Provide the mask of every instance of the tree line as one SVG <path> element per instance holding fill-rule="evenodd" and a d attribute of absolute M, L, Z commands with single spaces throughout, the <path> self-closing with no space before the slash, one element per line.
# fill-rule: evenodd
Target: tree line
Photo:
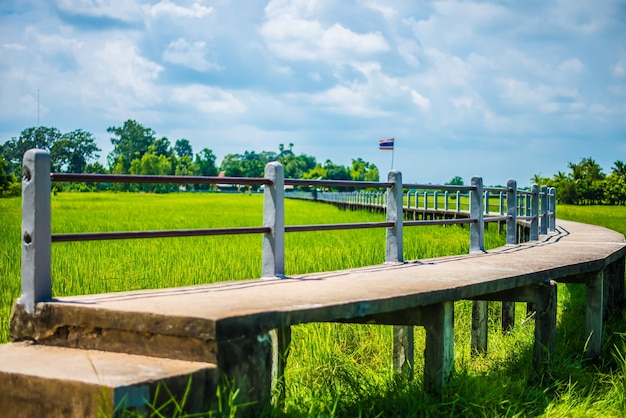
<path fill-rule="evenodd" d="M 569 173 L 559 171 L 550 178 L 537 174 L 531 179 L 533 183 L 556 188 L 557 200 L 562 203 L 582 205 L 595 204 L 626 205 L 626 165 L 622 160 L 615 161 L 610 174 L 606 175 L 598 163 L 589 157 L 583 159 L 578 163 L 568 163 Z"/>
<path fill-rule="evenodd" d="M 19 194 L 21 187 L 20 183 L 22 159 L 25 151 L 32 148 L 46 149 L 50 154 L 52 172 L 71 173 L 202 176 L 251 177 L 262 177 L 266 163 L 278 160 L 284 167 L 286 178 L 294 178 L 372 181 L 379 181 L 379 172 L 377 166 L 360 158 L 352 159 L 352 166 L 343 166 L 328 160 L 319 164 L 315 157 L 304 154 L 296 155 L 293 151 L 294 144 L 280 144 L 278 151 L 245 151 L 241 154 L 226 154 L 220 165 L 216 165 L 216 156 L 210 148 L 204 148 L 195 154 L 188 138 L 177 139 L 173 145 L 167 137 L 158 137 L 153 129 L 144 126 L 134 120 L 126 120 L 122 126 L 112 126 L 107 129 L 113 149 L 106 157 L 107 167 L 97 161 L 101 150 L 97 145 L 94 136 L 90 133 L 79 129 L 65 134 L 53 127 L 32 127 L 23 130 L 18 137 L 14 137 L 0 145 L 0 194 L 6 196 Z M 84 191 L 109 189 L 131 191 L 166 192 L 175 190 L 179 186 L 163 184 L 69 184 L 54 184 L 59 189 L 76 189 Z M 209 188 L 209 185 L 187 185 L 188 189 L 200 190 Z"/>

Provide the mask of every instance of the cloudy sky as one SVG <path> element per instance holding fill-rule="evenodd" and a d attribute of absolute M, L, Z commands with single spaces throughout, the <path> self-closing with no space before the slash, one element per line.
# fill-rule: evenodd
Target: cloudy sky
<path fill-rule="evenodd" d="M 248 150 L 277 150 L 279 143 L 294 143 L 294 151 L 348 166 L 356 156 L 375 163 L 383 174 L 390 169 L 392 152 L 377 149 L 377 139 L 396 137 L 394 167 L 402 171 L 405 182 L 442 183 L 458 175 L 468 183 L 472 175 L 483 175 L 486 184 L 503 184 L 509 177 L 526 186 L 535 173 L 550 176 L 586 156 L 595 159 L 607 174 L 616 160 L 626 161 L 626 2 L 609 0 L 535 0 L 521 1 L 295 0 L 1 0 L 0 5 L 0 143 L 18 135 L 22 129 L 39 124 L 56 127 L 65 133 L 79 128 L 94 133 L 104 157 L 111 149 L 108 126 L 119 126 L 131 118 L 172 141 L 188 138 L 196 152 L 207 146 L 219 157 Z"/>

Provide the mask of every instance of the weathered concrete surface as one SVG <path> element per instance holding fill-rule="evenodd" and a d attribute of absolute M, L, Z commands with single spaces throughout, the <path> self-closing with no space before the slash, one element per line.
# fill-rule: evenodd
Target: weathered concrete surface
<path fill-rule="evenodd" d="M 350 270 L 295 276 L 290 278 L 241 281 L 170 289 L 127 292 L 112 294 L 66 297 L 39 304 L 33 316 L 16 308 L 12 316 L 11 335 L 15 340 L 28 339 L 77 347 L 100 348 L 98 338 L 105 340 L 108 333 L 125 334 L 126 344 L 136 340 L 136 353 L 167 357 L 183 355 L 188 360 L 211 361 L 215 359 L 215 342 L 245 336 L 262 335 L 272 329 L 304 322 L 346 320 L 440 303 L 445 301 L 477 298 L 481 295 L 500 292 L 543 282 L 549 278 L 558 282 L 597 272 L 626 256 L 626 244 L 622 235 L 604 228 L 559 220 L 559 233 L 545 237 L 539 242 L 509 246 L 483 253 L 416 261 L 393 265 L 388 264 Z M 181 350 L 169 342 L 188 340 L 201 348 Z M 169 339 L 162 344 L 155 343 L 157 338 Z M 175 349 L 175 354 L 156 351 Z"/>
<path fill-rule="evenodd" d="M 491 298 L 506 295 L 504 300 L 537 302 L 534 287 L 551 281 L 585 283 L 604 269 L 619 271 L 626 254 L 625 236 L 604 228 L 560 220 L 557 233 L 541 237 L 540 241 L 504 247 L 492 251 L 403 263 L 378 265 L 358 269 L 294 276 L 284 279 L 274 278 L 220 283 L 189 287 L 58 298 L 52 301 L 38 304 L 34 314 L 29 314 L 16 305 L 11 320 L 11 336 L 16 340 L 33 340 L 40 344 L 111 351 L 203 362 L 217 362 L 221 373 L 235 379 L 242 392 L 250 395 L 247 399 L 265 403 L 270 393 L 272 346 L 270 330 L 307 322 L 372 322 L 393 325 L 425 325 L 432 335 L 427 378 L 437 385 L 444 385 L 451 372 L 451 330 L 441 334 L 420 316 L 431 315 L 431 308 L 457 300 Z M 555 312 L 547 301 L 542 309 L 546 314 L 538 329 L 536 349 L 550 349 Z M 537 357 L 542 364 L 545 356 L 540 352 Z"/>
<path fill-rule="evenodd" d="M 32 345 L 28 343 L 0 344 L 0 415 L 8 417 L 84 417 L 111 416 L 125 408 L 145 413 L 151 411 L 147 405 L 161 406 L 170 398 L 164 385 L 173 393 L 178 400 L 182 399 L 186 388 L 191 379 L 191 390 L 185 405 L 187 412 L 207 411 L 208 407 L 206 394 L 214 395 L 217 382 L 216 366 L 212 364 L 148 357 L 91 350 L 79 350 L 55 347 Z"/>

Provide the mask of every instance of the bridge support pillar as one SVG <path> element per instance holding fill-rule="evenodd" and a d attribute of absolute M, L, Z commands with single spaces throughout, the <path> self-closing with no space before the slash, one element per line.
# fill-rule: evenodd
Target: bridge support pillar
<path fill-rule="evenodd" d="M 486 353 L 488 342 L 488 301 L 480 300 L 475 300 L 472 304 L 472 319 L 471 342 L 471 351 L 475 353 Z"/>
<path fill-rule="evenodd" d="M 556 342 L 556 319 L 557 297 L 557 285 L 555 281 L 551 280 L 547 280 L 544 284 L 538 286 L 533 299 L 533 306 L 535 310 L 535 333 L 534 356 L 534 367 L 537 372 L 542 373 L 550 367 L 554 354 Z"/>
<path fill-rule="evenodd" d="M 621 314 L 624 307 L 624 301 L 625 295 L 624 286 L 625 276 L 624 272 L 625 264 L 625 258 L 620 258 L 620 259 L 606 267 L 604 281 L 604 309 L 603 313 L 604 319 Z"/>
<path fill-rule="evenodd" d="M 603 319 L 604 297 L 604 291 L 605 271 L 601 270 L 592 278 L 586 284 L 586 313 L 585 317 L 586 333 L 586 341 L 585 358 L 594 360 L 599 357 L 601 349 L 601 343 Z"/>
<path fill-rule="evenodd" d="M 217 341 L 217 364 L 222 376 L 220 384 L 224 385 L 227 381 L 225 388 L 231 387 L 239 389 L 238 403 L 251 403 L 253 410 L 260 410 L 271 403 L 272 379 L 272 369 L 273 349 L 272 338 L 269 332 L 240 338 Z"/>
<path fill-rule="evenodd" d="M 393 366 L 396 373 L 400 375 L 405 375 L 412 379 L 414 370 L 414 326 L 393 326 Z"/>
<path fill-rule="evenodd" d="M 270 335 L 272 339 L 272 371 L 271 369 L 272 380 L 271 384 L 272 402 L 274 404 L 280 405 L 284 404 L 286 394 L 285 377 L 285 371 L 290 349 L 291 337 L 291 326 L 286 326 L 270 331 Z"/>
<path fill-rule="evenodd" d="M 423 320 L 426 331 L 426 344 L 424 354 L 424 386 L 427 390 L 437 392 L 442 390 L 447 384 L 453 371 L 454 363 L 454 302 L 448 301 L 426 307 L 423 312 Z"/>

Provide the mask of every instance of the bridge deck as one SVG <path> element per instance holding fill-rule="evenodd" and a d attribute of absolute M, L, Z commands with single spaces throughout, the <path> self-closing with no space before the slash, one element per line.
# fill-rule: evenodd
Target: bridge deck
<path fill-rule="evenodd" d="M 65 297 L 43 304 L 40 314 L 46 317 L 37 333 L 40 337 L 49 336 L 59 327 L 89 325 L 96 328 L 115 329 L 197 338 L 204 340 L 230 338 L 303 322 L 350 320 L 453 300 L 480 298 L 480 296 L 540 283 L 547 279 L 566 281 L 598 271 L 626 254 L 626 246 L 623 235 L 604 228 L 560 220 L 557 234 L 542 236 L 540 241 L 505 247 L 483 253 L 448 257 L 389 265 L 379 265 L 356 269 L 294 276 L 286 279 L 270 279 L 226 282 L 188 287 L 95 295 Z"/>
<path fill-rule="evenodd" d="M 340 322 L 373 323 L 402 326 L 424 326 L 426 330 L 424 382 L 433 387 L 443 387 L 452 372 L 454 355 L 453 302 L 464 299 L 530 302 L 535 310 L 535 366 L 541 368 L 548 362 L 554 350 L 556 321 L 556 282 L 584 283 L 587 287 L 586 331 L 589 336 L 587 351 L 592 359 L 600 353 L 602 322 L 607 292 L 615 289 L 616 305 L 623 305 L 624 263 L 626 244 L 623 235 L 604 228 L 560 220 L 557 232 L 534 242 L 499 248 L 488 252 L 295 276 L 284 279 L 275 278 L 226 282 L 188 287 L 81 296 L 65 297 L 38 304 L 34 314 L 29 314 L 16 303 L 11 320 L 11 335 L 14 340 L 28 340 L 45 345 L 116 352 L 216 364 L 219 371 L 241 382 L 242 392 L 261 402 L 268 402 L 272 386 L 283 367 L 290 338 L 289 325 L 310 322 Z M 394 339 L 394 357 L 405 345 L 412 355 L 411 340 Z M 412 364 L 412 359 L 404 357 L 399 364 Z M 400 327 L 398 336 L 413 329 Z"/>

